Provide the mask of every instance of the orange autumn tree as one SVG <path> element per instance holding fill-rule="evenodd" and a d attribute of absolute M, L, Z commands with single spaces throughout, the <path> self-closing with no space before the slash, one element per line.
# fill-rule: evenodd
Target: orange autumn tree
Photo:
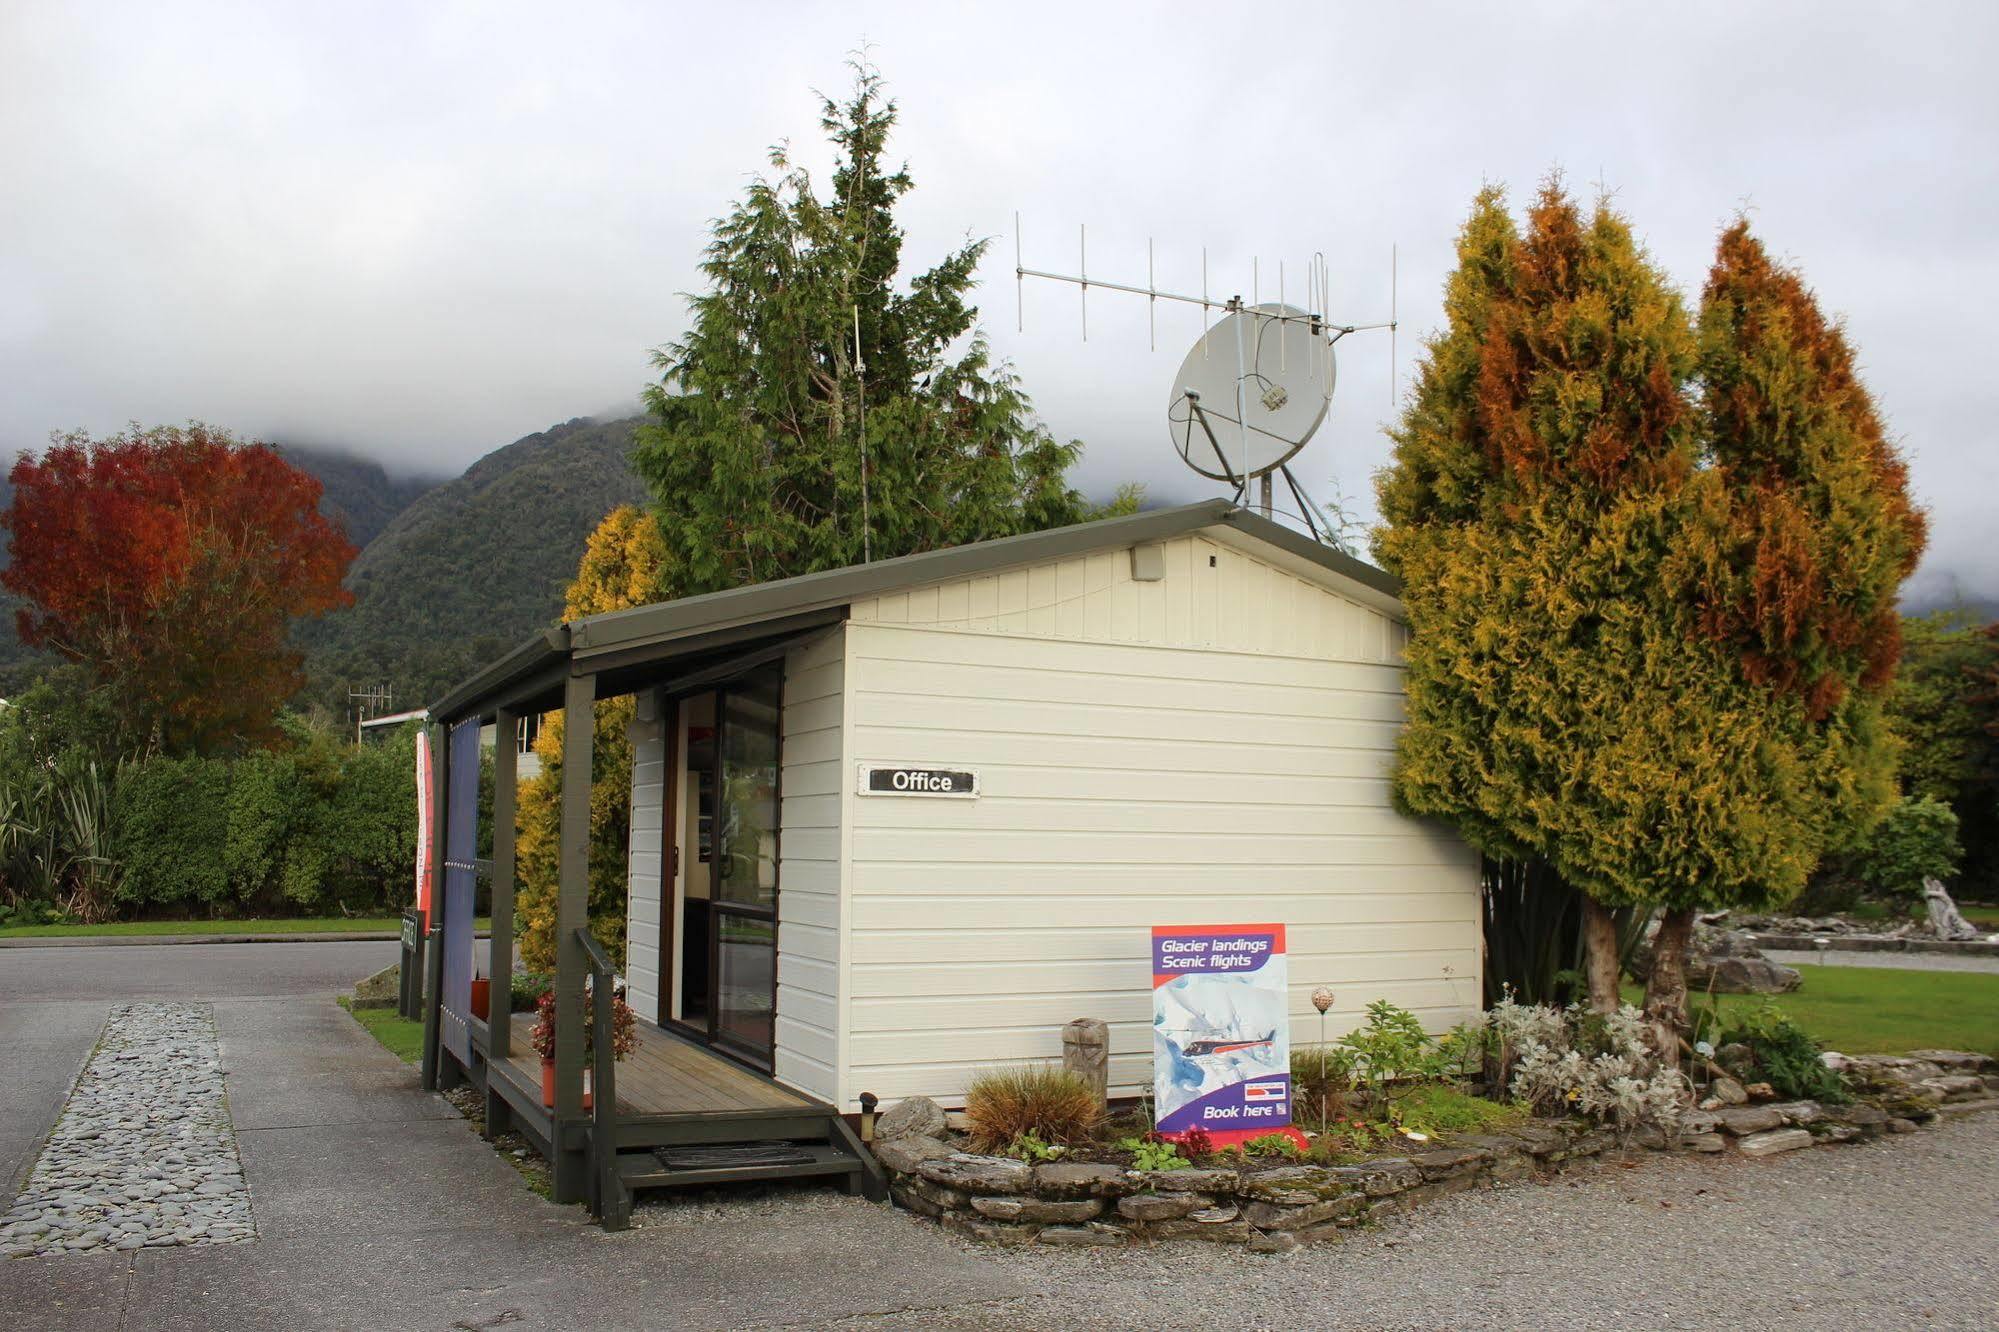
<path fill-rule="evenodd" d="M 595 704 L 588 911 L 591 931 L 621 965 L 625 947 L 632 753 L 628 728 L 634 716 L 634 700 L 628 694 Z M 521 953 L 527 967 L 549 971 L 555 964 L 564 713 L 549 713 L 534 746 L 542 764 L 539 775 L 522 786 L 519 803 L 517 916 Z M 622 506 L 607 516 L 590 536 L 575 579 L 565 593 L 564 621 L 642 605 L 664 598 L 669 555 L 654 515 L 632 506 Z"/>
<path fill-rule="evenodd" d="M 272 739 L 277 709 L 302 684 L 301 656 L 286 639 L 290 621 L 351 603 L 341 579 L 356 552 L 339 526 L 318 512 L 322 484 L 264 443 L 241 443 L 221 430 L 195 425 L 139 429 L 98 440 L 81 433 L 60 437 L 38 458 L 23 455 L 10 473 L 16 500 L 0 521 L 9 530 L 11 562 L 0 582 L 30 603 L 16 613 L 20 638 L 81 665 L 109 693 L 121 719 L 123 749 L 134 752 L 200 753 L 239 749 Z"/>
<path fill-rule="evenodd" d="M 1404 810 L 1448 820 L 1488 856 L 1541 864 L 1583 894 L 1590 1000 L 1600 1010 L 1619 1003 L 1615 909 L 1662 910 L 1645 1002 L 1669 1061 L 1685 1009 L 1684 952 L 1697 908 L 1767 908 L 1797 894 L 1824 854 L 1848 846 L 1892 801 L 1894 750 L 1878 697 L 1898 653 L 1892 596 L 1921 548 L 1922 527 L 1908 500 L 1905 475 L 1853 370 L 1851 352 L 1794 275 L 1769 264 L 1740 227 L 1725 235 L 1697 326 L 1623 220 L 1604 204 L 1585 213 L 1551 182 L 1517 226 L 1497 189 L 1482 191 L 1463 230 L 1445 298 L 1447 327 L 1429 341 L 1380 491 L 1384 520 L 1375 553 L 1402 580 L 1412 639 L 1406 654 L 1407 724 L 1398 742 L 1394 794 Z"/>

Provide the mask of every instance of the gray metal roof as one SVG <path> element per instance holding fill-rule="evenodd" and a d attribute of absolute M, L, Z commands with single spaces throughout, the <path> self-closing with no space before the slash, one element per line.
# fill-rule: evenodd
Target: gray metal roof
<path fill-rule="evenodd" d="M 1228 527 L 1326 570 L 1381 598 L 1399 599 L 1400 581 L 1390 574 L 1223 499 L 1198 503 L 953 547 L 586 617 L 539 634 L 444 695 L 429 711 L 446 722 L 484 708 L 503 695 L 522 693 L 564 662 L 580 673 L 591 660 L 626 663 L 656 647 L 661 658 L 680 655 L 683 647 L 751 638 L 759 628 L 808 624 L 821 613 L 857 600 L 910 587 L 1105 549 L 1157 542 L 1215 527 Z"/>

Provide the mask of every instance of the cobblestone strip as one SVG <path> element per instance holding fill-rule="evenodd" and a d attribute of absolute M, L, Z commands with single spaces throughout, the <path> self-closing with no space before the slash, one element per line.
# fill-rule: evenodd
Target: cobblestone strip
<path fill-rule="evenodd" d="M 200 1004 L 129 1003 L 113 1006 L 103 1034 L 19 1197 L 0 1220 L 0 1256 L 17 1257 L 163 1246 L 241 1242 L 255 1238 L 254 1220 L 226 1101 L 212 1010 Z"/>

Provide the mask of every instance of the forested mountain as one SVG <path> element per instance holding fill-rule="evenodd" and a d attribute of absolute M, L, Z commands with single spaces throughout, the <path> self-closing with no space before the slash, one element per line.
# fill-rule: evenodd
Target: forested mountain
<path fill-rule="evenodd" d="M 304 445 L 279 444 L 278 449 L 287 460 L 318 478 L 324 489 L 319 511 L 341 523 L 351 542 L 358 548 L 365 548 L 393 519 L 419 497 L 447 479 L 440 475 L 394 478 L 378 463 L 343 450 Z"/>
<path fill-rule="evenodd" d="M 626 462 L 635 420 L 596 421 L 580 418 L 524 438 L 481 458 L 464 475 L 430 489 L 393 518 L 356 559 L 348 578 L 356 606 L 300 626 L 298 637 L 308 652 L 309 701 L 335 716 L 346 716 L 349 690 L 386 685 L 394 694 L 394 709 L 420 707 L 488 659 L 559 618 L 564 587 L 574 575 L 589 532 L 618 504 L 645 501 L 645 491 Z"/>

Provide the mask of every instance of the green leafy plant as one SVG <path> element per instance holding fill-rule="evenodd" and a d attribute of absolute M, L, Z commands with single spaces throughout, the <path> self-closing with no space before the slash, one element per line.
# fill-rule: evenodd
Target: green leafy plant
<path fill-rule="evenodd" d="M 1116 1142 L 1117 1149 L 1131 1153 L 1133 1158 L 1132 1168 L 1142 1171 L 1169 1171 L 1190 1168 L 1192 1163 L 1182 1154 L 1178 1145 L 1170 1141 L 1148 1138 L 1128 1137 Z"/>
<path fill-rule="evenodd" d="M 1067 1153 L 1067 1147 L 1049 1144 L 1037 1132 L 1029 1131 L 1018 1135 L 1007 1145 L 1003 1154 L 1036 1163 L 1059 1159 Z"/>
<path fill-rule="evenodd" d="M 1954 876 L 1962 859 L 1958 816 L 1945 803 L 1927 796 L 1901 799 L 1844 859 L 1844 867 L 1868 889 L 1885 897 L 1920 900 L 1924 893 L 1923 880 L 1927 877 L 1943 880 Z"/>
<path fill-rule="evenodd" d="M 1273 1132 L 1249 1138 L 1242 1144 L 1244 1152 L 1251 1157 L 1296 1159 L 1303 1154 L 1303 1150 L 1291 1135 L 1280 1132 Z"/>
<path fill-rule="evenodd" d="M 1453 1070 L 1453 1052 L 1431 1037 L 1414 1014 L 1383 999 L 1367 1005 L 1367 1018 L 1362 1026 L 1344 1036 L 1338 1044 L 1351 1058 L 1355 1078 L 1374 1105 L 1383 1106 L 1393 1095 L 1423 1081 L 1444 1077 Z"/>
<path fill-rule="evenodd" d="M 541 999 L 553 990 L 553 976 L 549 973 L 531 970 L 513 972 L 510 978 L 510 1012 L 525 1012 L 536 1011 Z"/>
<path fill-rule="evenodd" d="M 1719 1048 L 1737 1044 L 1748 1048 L 1754 1075 L 1769 1084 L 1781 1096 L 1793 1099 L 1810 1099 L 1833 1104 L 1845 1103 L 1851 1097 L 1840 1077 L 1821 1061 L 1821 1047 L 1809 1034 L 1776 1005 L 1767 1003 L 1724 1010 L 1705 1005 L 1695 1016 L 1696 1035 Z"/>
<path fill-rule="evenodd" d="M 1049 1144 L 1069 1144 L 1087 1139 L 1103 1118 L 1104 1108 L 1089 1085 L 1063 1069 L 1046 1065 L 1022 1065 L 987 1071 L 975 1077 L 967 1090 L 965 1111 L 974 1141 L 988 1149 L 997 1148 L 1031 1134 Z"/>

